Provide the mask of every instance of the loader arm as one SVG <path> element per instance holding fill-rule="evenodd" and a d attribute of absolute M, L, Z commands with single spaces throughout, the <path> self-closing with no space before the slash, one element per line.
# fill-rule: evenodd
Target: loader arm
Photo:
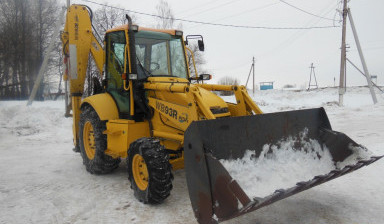
<path fill-rule="evenodd" d="M 157 82 L 153 83 L 150 78 L 149 82 L 144 84 L 144 88 L 149 90 L 172 93 L 182 93 L 186 95 L 187 102 L 186 105 L 181 105 L 151 96 L 148 97 L 148 103 L 152 108 L 168 118 L 176 127 L 183 131 L 185 131 L 191 123 L 193 121 L 199 120 L 200 115 L 205 119 L 209 120 L 225 116 L 244 116 L 252 114 L 263 114 L 260 109 L 249 96 L 244 86 L 228 86 L 222 85 L 200 84 L 172 83 Z M 210 107 L 206 104 L 207 98 L 204 99 L 201 93 L 202 89 L 210 91 L 233 91 L 236 97 L 237 104 L 226 103 L 230 113 L 225 113 L 221 115 L 213 114 Z M 182 114 L 187 114 L 186 119 L 180 115 Z"/>
<path fill-rule="evenodd" d="M 84 84 L 90 55 L 90 53 L 101 75 L 103 70 L 104 60 L 104 51 L 102 46 L 97 39 L 94 32 L 93 33 L 91 18 L 91 12 L 88 7 L 81 5 L 71 5 L 67 11 L 65 27 L 61 35 L 62 45 L 63 43 L 64 62 L 66 67 L 64 76 L 64 80 L 70 82 L 69 94 L 71 101 L 66 107 L 66 111 L 72 110 L 73 122 L 73 133 L 75 146 L 77 146 L 78 134 L 78 127 L 80 115 L 81 98 L 84 92 Z"/>
<path fill-rule="evenodd" d="M 247 92 L 246 88 L 244 86 L 240 86 L 234 85 L 235 86 L 226 85 L 204 84 L 197 84 L 195 85 L 211 91 L 233 91 L 235 95 L 236 99 L 236 105 L 234 104 L 230 104 L 229 107 L 232 116 L 243 116 L 247 114 L 249 115 L 251 111 L 256 114 L 261 114 L 263 113 L 259 107 L 257 105 L 251 98 Z"/>
<path fill-rule="evenodd" d="M 244 116 L 252 114 L 261 114 L 262 112 L 249 96 L 244 86 L 231 86 L 203 84 L 192 84 L 185 82 L 172 82 L 166 83 L 165 79 L 161 80 L 157 78 L 149 78 L 147 83 L 144 84 L 144 88 L 149 91 L 152 91 L 156 94 L 148 94 L 148 106 L 152 107 L 156 117 L 152 118 L 153 126 L 152 135 L 155 137 L 176 141 L 183 145 L 184 139 L 184 133 L 193 121 L 202 120 L 212 120 L 218 118 L 238 116 Z M 236 97 L 236 104 L 225 102 L 211 91 L 233 91 Z M 163 127 L 165 122 L 167 127 L 172 127 L 178 131 L 172 131 Z M 177 97 L 182 97 L 185 101 L 177 103 Z M 158 126 L 158 120 L 163 122 Z"/>

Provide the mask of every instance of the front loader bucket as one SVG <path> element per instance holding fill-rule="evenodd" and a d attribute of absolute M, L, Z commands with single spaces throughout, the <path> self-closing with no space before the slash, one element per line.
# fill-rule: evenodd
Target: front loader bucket
<path fill-rule="evenodd" d="M 344 134 L 332 130 L 327 116 L 323 108 L 292 111 L 240 117 L 235 117 L 193 122 L 185 133 L 184 146 L 186 175 L 189 193 L 194 213 L 199 223 L 217 223 L 258 209 L 351 172 L 376 161 L 381 158 L 372 156 L 368 150 L 355 142 Z"/>

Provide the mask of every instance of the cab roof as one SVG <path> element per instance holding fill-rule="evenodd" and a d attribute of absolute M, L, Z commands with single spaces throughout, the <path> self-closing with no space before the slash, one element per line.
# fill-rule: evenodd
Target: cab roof
<path fill-rule="evenodd" d="M 138 26 L 138 31 L 150 31 L 155 32 L 166 33 L 172 35 L 176 35 L 176 30 L 172 29 L 158 29 L 142 27 Z M 118 26 L 108 30 L 107 31 L 106 33 L 109 33 L 117 31 L 128 30 L 128 24 L 126 24 L 124 25 Z"/>

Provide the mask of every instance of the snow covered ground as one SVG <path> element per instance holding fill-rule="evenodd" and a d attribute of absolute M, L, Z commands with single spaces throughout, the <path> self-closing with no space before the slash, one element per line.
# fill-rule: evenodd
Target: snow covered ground
<path fill-rule="evenodd" d="M 189 201 L 184 171 L 175 171 L 174 188 L 170 196 L 163 204 L 156 206 L 145 205 L 138 202 L 134 197 L 127 178 L 125 161 L 113 174 L 96 176 L 86 172 L 79 154 L 72 151 L 72 118 L 64 118 L 64 103 L 60 101 L 35 102 L 28 108 L 25 101 L 0 101 L 0 223 L 180 223 L 196 223 Z M 256 211 L 226 222 L 231 223 L 276 224 L 280 223 L 297 224 L 324 223 L 347 224 L 351 223 L 372 224 L 384 224 L 384 159 L 367 167 Z M 378 93 L 379 104 L 373 105 L 367 88 L 356 87 L 346 91 L 344 107 L 337 107 L 338 94 L 337 89 L 331 88 L 300 92 L 275 90 L 256 92 L 253 97 L 264 112 L 271 112 L 324 106 L 334 130 L 344 132 L 357 142 L 364 145 L 376 155 L 384 155 L 384 95 Z"/>

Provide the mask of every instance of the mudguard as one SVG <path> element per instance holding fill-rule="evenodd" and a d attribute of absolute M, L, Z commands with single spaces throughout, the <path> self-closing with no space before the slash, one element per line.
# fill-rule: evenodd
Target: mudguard
<path fill-rule="evenodd" d="M 92 106 L 97 113 L 101 121 L 102 120 L 108 120 L 119 119 L 119 115 L 117 106 L 114 100 L 110 94 L 106 93 L 100 93 L 102 94 L 98 94 L 90 96 L 86 98 L 82 101 L 81 108 L 85 105 L 89 105 Z"/>

